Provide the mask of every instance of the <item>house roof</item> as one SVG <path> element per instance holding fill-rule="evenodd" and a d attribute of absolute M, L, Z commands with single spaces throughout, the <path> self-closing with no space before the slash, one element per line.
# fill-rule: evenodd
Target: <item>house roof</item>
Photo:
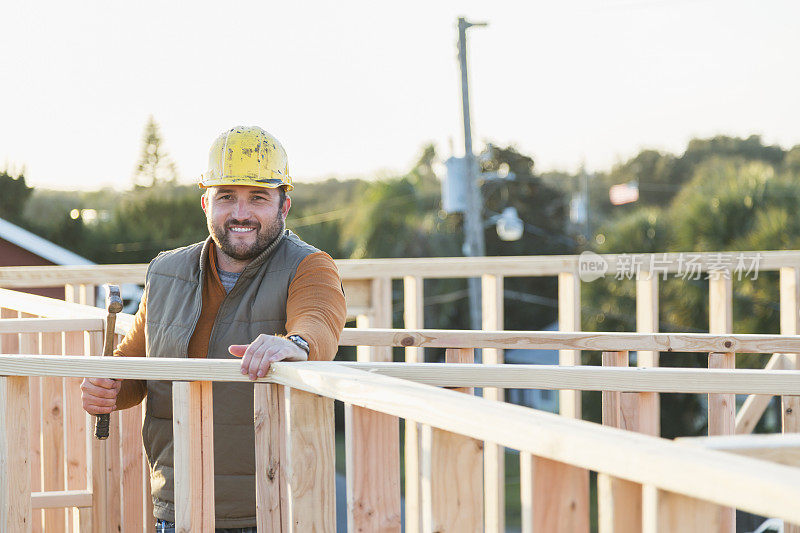
<path fill-rule="evenodd" d="M 1 218 L 0 219 L 0 238 L 16 245 L 57 265 L 93 265 L 95 263 L 26 230 Z"/>

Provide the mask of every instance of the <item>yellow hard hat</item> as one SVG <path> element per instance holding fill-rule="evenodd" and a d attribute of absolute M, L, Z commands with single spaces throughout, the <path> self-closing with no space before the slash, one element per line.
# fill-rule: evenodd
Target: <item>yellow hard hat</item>
<path fill-rule="evenodd" d="M 289 174 L 287 155 L 281 143 L 273 136 L 259 127 L 253 126 L 249 127 L 239 126 L 222 133 L 213 143 L 209 153 L 208 171 L 201 176 L 199 186 L 203 188 L 227 185 L 246 185 L 273 188 L 285 186 L 287 191 L 293 190 L 292 180 Z"/>

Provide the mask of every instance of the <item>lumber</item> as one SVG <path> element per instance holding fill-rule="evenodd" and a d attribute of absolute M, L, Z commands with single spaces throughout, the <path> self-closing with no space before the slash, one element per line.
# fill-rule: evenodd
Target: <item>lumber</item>
<path fill-rule="evenodd" d="M 30 494 L 31 500 L 32 508 L 37 509 L 60 509 L 72 507 L 81 508 L 89 508 L 92 504 L 92 493 L 88 490 L 64 490 L 60 491 L 34 492 Z"/>
<path fill-rule="evenodd" d="M 92 306 L 73 303 L 51 298 L 0 288 L 0 299 L 5 305 L 23 312 L 47 318 L 56 318 L 73 319 L 77 317 L 82 318 L 95 318 L 104 319 L 106 315 L 106 310 Z M 134 316 L 129 314 L 117 313 L 115 333 L 125 335 L 132 325 Z"/>
<path fill-rule="evenodd" d="M 597 479 L 598 509 L 598 529 L 600 533 L 640 533 L 642 525 L 642 485 L 630 481 L 613 477 L 599 472 Z M 602 425 L 635 431 L 640 419 L 636 416 L 627 414 L 624 404 L 623 395 L 630 394 L 617 391 L 602 391 Z M 603 366 L 625 367 L 629 365 L 629 352 L 605 352 L 601 354 Z M 634 411 L 639 407 L 636 403 L 638 399 L 634 396 L 631 402 Z"/>
<path fill-rule="evenodd" d="M 796 467 L 800 466 L 800 434 L 759 434 L 757 435 L 731 435 L 707 437 L 684 437 L 675 439 L 675 442 L 684 444 L 733 453 L 763 460 Z"/>
<path fill-rule="evenodd" d="M 733 332 L 733 290 L 731 277 L 716 273 L 709 281 L 709 333 L 720 334 L 728 334 Z M 735 421 L 736 413 L 735 394 L 708 394 L 708 435 L 729 435 L 735 433 Z M 735 353 L 709 353 L 708 368 L 735 369 Z M 718 509 L 719 515 L 719 533 L 735 533 L 735 509 L 728 507 L 722 507 Z"/>
<path fill-rule="evenodd" d="M 771 401 L 773 396 L 772 394 L 755 395 L 751 393 L 744 401 L 736 415 L 735 426 L 735 434 L 750 434 L 753 430 Z M 783 354 L 775 353 L 769 360 L 763 369 L 768 370 L 780 370 L 787 369 L 789 364 L 788 360 Z"/>
<path fill-rule="evenodd" d="M 385 375 L 443 387 L 497 387 L 514 388 L 602 390 L 630 392 L 647 391 L 678 393 L 786 394 L 800 396 L 800 370 L 787 371 L 668 368 L 641 369 L 637 368 L 563 367 L 548 365 L 480 365 L 428 363 L 364 363 L 315 361 L 285 363 L 304 369 L 338 367 L 364 370 L 366 375 Z M 103 358 L 72 356 L 45 356 L 33 354 L 0 355 L 0 375 L 55 376 L 78 376 L 89 375 L 122 379 L 146 379 L 200 381 L 250 382 L 249 378 L 241 373 L 236 361 L 208 359 L 138 358 Z M 272 379 L 268 376 L 258 381 L 266 382 Z"/>
<path fill-rule="evenodd" d="M 647 487 L 644 492 L 643 505 L 643 533 L 705 533 L 719 530 L 722 524 L 718 507 L 705 501 L 693 498 L 677 493 Z"/>
<path fill-rule="evenodd" d="M 59 491 L 65 489 L 64 416 L 64 378 L 52 376 L 43 379 L 41 384 L 42 404 L 41 444 L 42 458 L 42 487 L 44 491 Z M 50 533 L 62 533 L 66 531 L 66 512 L 62 509 L 49 509 L 44 511 L 44 530 Z M 45 354 L 62 354 L 62 335 L 58 333 L 43 333 L 41 337 L 41 352 Z"/>
<path fill-rule="evenodd" d="M 420 501 L 420 426 L 414 420 L 406 420 L 404 426 L 405 519 L 405 532 L 410 533 L 419 533 L 421 526 Z M 424 329 L 424 280 L 417 276 L 404 276 L 403 280 L 404 294 L 404 327 L 410 329 Z M 405 362 L 410 363 L 425 363 L 425 358 L 424 348 L 414 347 L 405 347 Z"/>
<path fill-rule="evenodd" d="M 768 353 L 800 351 L 800 335 L 771 335 L 751 334 L 717 335 L 698 333 L 655 333 L 651 334 L 610 332 L 497 331 L 447 330 L 421 330 L 345 328 L 338 343 L 342 346 L 375 345 L 406 347 L 459 348 L 548 349 L 614 351 L 623 350 L 650 350 L 663 352 L 738 353 Z"/>
<path fill-rule="evenodd" d="M 401 278 L 406 275 L 415 275 L 425 278 L 452 278 L 479 277 L 484 274 L 504 275 L 509 277 L 532 276 L 555 276 L 562 272 L 578 272 L 579 255 L 548 255 L 542 256 L 497 257 L 472 258 L 456 257 L 337 260 L 336 264 L 343 279 L 370 279 L 376 271 L 391 278 Z M 19 267 L 0 267 L 0 287 L 39 287 L 58 286 L 68 284 L 143 283 L 147 264 L 121 264 L 115 265 Z M 605 254 L 600 256 L 608 265 L 608 272 L 614 272 L 621 262 L 649 265 L 654 257 L 658 261 L 660 269 L 670 273 L 678 272 L 688 252 L 676 253 L 661 254 Z M 800 262 L 800 251 L 748 251 L 743 253 L 752 258 L 758 254 L 758 271 L 763 272 L 796 265 Z M 707 272 L 710 264 L 717 262 L 720 252 L 690 252 L 702 272 Z"/>
<path fill-rule="evenodd" d="M 176 532 L 191 533 L 195 532 L 210 533 L 215 532 L 213 453 L 213 407 L 210 382 L 177 382 L 173 383 L 173 423 L 175 466 L 174 472 Z"/>
<path fill-rule="evenodd" d="M 102 319 L 94 318 L 72 318 L 68 319 L 58 318 L 27 318 L 25 319 L 6 319 L 0 320 L 0 333 L 40 333 L 63 332 L 92 331 L 103 330 L 103 323 Z"/>
<path fill-rule="evenodd" d="M 25 377 L 10 376 L 0 378 L 0 531 L 31 532 L 32 516 L 30 493 L 31 492 L 28 432 L 28 417 L 30 413 L 29 388 L 29 378 Z"/>
<path fill-rule="evenodd" d="M 346 477 L 348 528 L 352 531 L 401 531 L 401 501 L 399 443 L 399 420 L 395 417 L 345 404 Z M 392 328 L 392 306 L 391 279 L 384 277 L 373 278 L 370 287 L 371 310 L 369 315 L 358 317 L 357 324 Z M 388 346 L 358 346 L 357 351 L 357 361 L 392 361 L 392 348 Z"/>
<path fill-rule="evenodd" d="M 281 509 L 281 481 L 284 477 L 285 462 L 281 455 L 281 443 L 285 434 L 284 403 L 285 390 L 283 386 L 266 383 L 259 383 L 254 386 L 254 410 L 256 477 L 256 501 L 257 529 L 264 531 L 281 531 L 282 524 Z"/>
<path fill-rule="evenodd" d="M 449 532 L 484 532 L 483 455 L 483 442 L 466 436 L 432 427 L 428 425 L 421 425 L 420 449 L 422 478 L 421 487 L 422 533 Z M 445 354 L 447 364 L 474 362 L 474 351 L 470 349 L 448 349 Z M 459 388 L 454 391 L 467 395 L 473 395 L 473 388 Z"/>
<path fill-rule="evenodd" d="M 655 333 L 659 331 L 659 276 L 649 271 L 636 277 L 636 328 L 638 333 Z M 641 393 L 638 397 L 638 431 L 655 436 L 660 436 L 660 398 L 658 393 Z M 658 351 L 648 350 L 639 350 L 637 354 L 637 367 L 654 368 L 659 366 L 660 355 Z"/>
<path fill-rule="evenodd" d="M 711 450 L 695 449 L 688 453 L 685 447 L 650 436 L 604 427 L 588 422 L 566 418 L 517 406 L 488 401 L 451 391 L 383 376 L 364 376 L 364 372 L 339 366 L 311 370 L 291 363 L 275 364 L 270 379 L 275 382 L 405 418 L 415 418 L 422 423 L 482 440 L 487 440 L 549 459 L 672 491 L 765 515 L 779 517 L 791 521 L 800 519 L 800 509 L 795 505 L 800 493 L 800 472 L 792 468 Z"/>
<path fill-rule="evenodd" d="M 483 460 L 484 468 L 484 528 L 487 533 L 500 533 L 505 531 L 505 450 L 493 443 L 484 443 L 484 456 Z M 482 329 L 493 331 L 504 329 L 504 278 L 500 275 L 483 274 L 482 279 Z M 504 351 L 496 348 L 482 349 L 482 363 L 492 365 L 502 364 L 504 360 Z M 483 389 L 483 398 L 491 400 L 504 401 L 504 388 L 488 387 Z"/>
<path fill-rule="evenodd" d="M 335 445 L 333 400 L 300 390 L 286 388 L 284 407 L 285 430 L 283 434 L 282 455 L 284 459 L 284 484 L 281 491 L 281 512 L 284 522 L 282 531 L 297 533 L 312 531 L 321 533 L 334 532 L 336 525 L 335 512 Z"/>

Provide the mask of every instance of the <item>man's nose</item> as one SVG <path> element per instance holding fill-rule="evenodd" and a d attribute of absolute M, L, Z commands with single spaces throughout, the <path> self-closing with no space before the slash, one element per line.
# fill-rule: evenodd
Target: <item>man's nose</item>
<path fill-rule="evenodd" d="M 234 218 L 241 220 L 241 219 L 245 219 L 250 217 L 250 211 L 248 203 L 245 198 L 236 202 L 234 206 L 232 214 Z"/>

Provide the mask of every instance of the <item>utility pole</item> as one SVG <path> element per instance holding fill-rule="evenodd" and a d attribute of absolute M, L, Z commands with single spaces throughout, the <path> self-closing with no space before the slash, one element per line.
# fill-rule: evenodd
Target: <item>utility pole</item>
<path fill-rule="evenodd" d="M 466 30 L 473 26 L 486 26 L 487 23 L 470 23 L 463 17 L 458 18 L 458 52 L 460 64 L 461 76 L 462 108 L 464 131 L 466 174 L 468 185 L 468 201 L 465 216 L 465 240 L 463 250 L 464 255 L 474 257 L 481 257 L 485 255 L 484 230 L 482 216 L 482 197 L 478 180 L 479 173 L 473 152 L 470 119 L 468 82 Z M 477 278 L 468 278 L 469 294 L 470 322 L 471 329 L 478 330 L 482 328 L 481 295 L 481 280 Z"/>

